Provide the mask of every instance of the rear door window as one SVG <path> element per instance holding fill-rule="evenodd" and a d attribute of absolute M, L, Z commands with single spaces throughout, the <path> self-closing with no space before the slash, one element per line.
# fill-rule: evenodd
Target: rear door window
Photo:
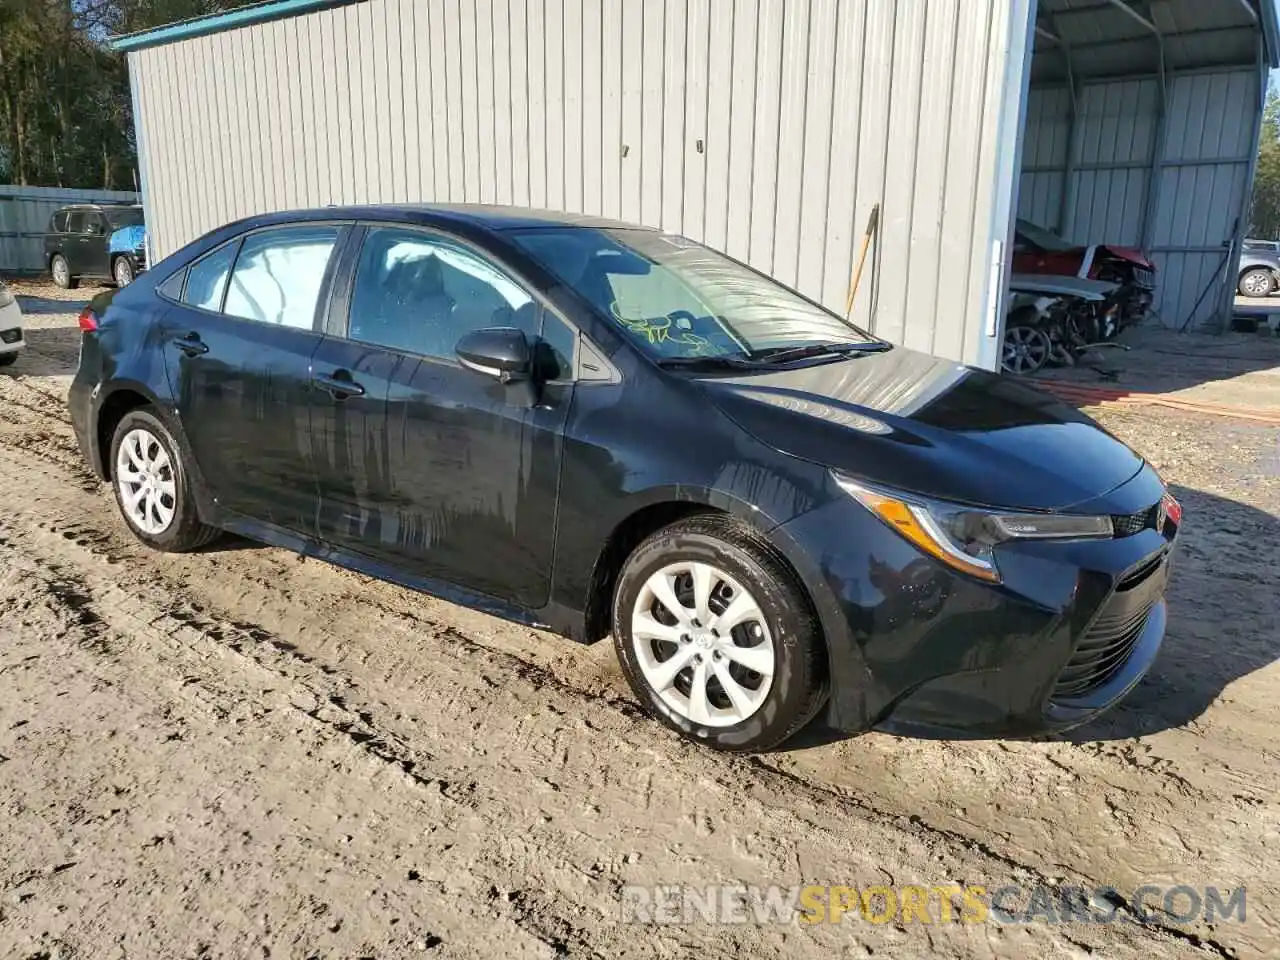
<path fill-rule="evenodd" d="M 66 211 L 59 211 L 52 216 L 50 227 L 50 232 L 57 233 L 62 233 L 66 232 L 69 213 Z"/>
<path fill-rule="evenodd" d="M 228 286 L 223 311 L 235 317 L 302 329 L 314 328 L 316 309 L 328 265 L 339 236 L 339 227 L 306 225 L 268 230 L 251 234 L 243 240 Z"/>
<path fill-rule="evenodd" d="M 71 211 L 68 215 L 67 228 L 67 232 L 75 234 L 85 233 L 86 211 Z"/>

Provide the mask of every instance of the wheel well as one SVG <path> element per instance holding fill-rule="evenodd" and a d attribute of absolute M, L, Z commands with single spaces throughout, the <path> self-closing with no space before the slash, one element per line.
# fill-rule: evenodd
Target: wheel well
<path fill-rule="evenodd" d="M 584 616 L 585 642 L 593 643 L 608 636 L 612 629 L 612 605 L 618 578 L 625 563 L 636 547 L 653 533 L 676 522 L 694 516 L 711 514 L 729 516 L 726 511 L 704 504 L 685 501 L 670 501 L 650 505 L 628 516 L 612 532 L 598 556 L 592 575 Z M 812 609 L 816 609 L 807 584 L 782 553 L 774 549 L 773 553 L 778 563 L 787 569 Z"/>
<path fill-rule="evenodd" d="M 671 501 L 654 504 L 641 509 L 624 519 L 611 533 L 599 555 L 593 570 L 584 618 L 586 642 L 593 643 L 609 635 L 611 628 L 613 595 L 621 569 L 632 552 L 642 541 L 665 526 L 694 515 L 725 512 L 699 503 Z"/>
<path fill-rule="evenodd" d="M 108 480 L 112 479 L 111 473 L 112 469 L 110 450 L 113 435 L 122 418 L 130 411 L 142 408 L 150 407 L 150 402 L 143 395 L 131 390 L 123 389 L 110 394 L 103 404 L 98 416 L 97 429 L 98 451 L 103 476 Z"/>

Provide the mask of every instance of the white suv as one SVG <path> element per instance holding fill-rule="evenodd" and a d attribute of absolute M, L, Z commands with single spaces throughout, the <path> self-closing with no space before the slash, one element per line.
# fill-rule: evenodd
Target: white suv
<path fill-rule="evenodd" d="M 0 367 L 6 366 L 14 362 L 25 346 L 22 329 L 22 314 L 16 299 L 2 281 L 0 281 Z"/>

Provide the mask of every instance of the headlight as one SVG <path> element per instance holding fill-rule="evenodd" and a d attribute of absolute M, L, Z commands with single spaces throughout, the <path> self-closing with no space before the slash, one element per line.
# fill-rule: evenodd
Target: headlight
<path fill-rule="evenodd" d="M 917 548 L 955 569 L 987 581 L 998 582 L 1001 578 L 994 559 L 994 546 L 1005 541 L 1032 539 L 1092 539 L 1109 538 L 1114 534 L 1110 516 L 1090 516 L 981 510 L 874 487 L 833 472 L 833 476 L 839 486 Z"/>

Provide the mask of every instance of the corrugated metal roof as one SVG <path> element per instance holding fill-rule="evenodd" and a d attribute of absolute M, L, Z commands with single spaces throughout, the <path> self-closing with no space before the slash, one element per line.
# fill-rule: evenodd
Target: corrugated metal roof
<path fill-rule="evenodd" d="M 1040 0 L 1035 52 L 1039 54 L 1033 66 L 1032 83 L 1052 83 L 1066 80 L 1068 55 L 1072 74 L 1078 78 L 1117 78 L 1156 74 L 1160 67 L 1160 45 L 1162 41 L 1166 71 L 1254 64 L 1259 33 L 1263 33 L 1272 66 L 1280 64 L 1280 21 L 1277 17 L 1277 0 L 1153 0 L 1143 5 L 1130 0 Z M 1158 38 L 1147 23 L 1160 33 Z"/>
<path fill-rule="evenodd" d="M 109 44 L 113 50 L 127 52 L 292 16 L 316 10 L 354 2 L 359 0 L 266 0 L 230 11 L 192 18 L 138 32 L 110 38 Z"/>

